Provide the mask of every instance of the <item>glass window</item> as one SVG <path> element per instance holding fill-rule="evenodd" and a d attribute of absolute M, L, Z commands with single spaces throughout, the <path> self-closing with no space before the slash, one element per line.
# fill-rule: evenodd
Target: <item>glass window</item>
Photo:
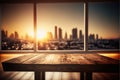
<path fill-rule="evenodd" d="M 37 36 L 38 46 L 38 50 L 83 50 L 84 48 L 84 4 L 82 3 L 42 3 L 41 5 L 41 3 L 37 5 Z"/>
<path fill-rule="evenodd" d="M 105 3 L 101 2 L 103 3 L 89 3 L 89 27 L 88 31 L 89 29 L 88 44 L 88 49 L 91 50 L 104 50 L 119 49 L 119 38 L 120 40 L 119 33 L 119 16 L 118 18 L 119 14 L 119 3 Z"/>
<path fill-rule="evenodd" d="M 0 16 L 1 14 L 0 18 L 1 17 L 0 21 L 1 23 L 0 27 L 1 25 L 1 49 L 4 50 L 33 50 L 33 44 L 34 46 L 33 42 L 34 34 L 33 30 L 34 32 L 33 21 L 33 5 L 31 4 L 2 4 L 0 8 L 1 9 Z"/>

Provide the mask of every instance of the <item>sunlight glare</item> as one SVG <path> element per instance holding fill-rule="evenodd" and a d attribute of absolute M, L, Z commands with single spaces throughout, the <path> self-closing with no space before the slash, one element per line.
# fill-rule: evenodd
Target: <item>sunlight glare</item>
<path fill-rule="evenodd" d="M 31 31 L 28 33 L 30 37 L 33 37 L 34 36 L 34 32 L 32 31 Z"/>
<path fill-rule="evenodd" d="M 38 31 L 37 34 L 37 38 L 41 40 L 41 39 L 45 39 L 46 38 L 46 34 L 45 31 L 41 30 L 42 31 Z"/>

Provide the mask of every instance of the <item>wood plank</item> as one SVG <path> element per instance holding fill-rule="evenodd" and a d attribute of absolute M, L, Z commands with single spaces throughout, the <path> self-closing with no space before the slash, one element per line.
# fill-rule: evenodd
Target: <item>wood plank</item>
<path fill-rule="evenodd" d="M 51 73 L 51 71 L 66 72 L 81 72 L 81 71 L 85 72 L 83 71 L 88 72 L 119 72 L 119 64 L 96 64 L 98 65 L 91 64 L 87 65 L 89 64 L 80 64 L 82 65 L 76 64 L 9 64 L 3 63 L 4 72 L 5 71 L 50 71 Z"/>
<path fill-rule="evenodd" d="M 5 80 L 5 79 L 8 80 L 8 79 L 16 80 L 17 79 L 17 80 L 24 80 L 27 79 L 27 80 L 34 80 L 34 74 L 32 74 L 32 76 L 31 75 L 28 74 L 28 77 L 26 73 L 24 76 L 22 74 L 13 75 L 14 73 L 11 73 L 11 72 L 4 72 L 4 73 L 2 73 L 2 75 L 0 75 L 0 80 Z M 118 75 L 119 75 L 119 73 L 115 73 L 115 75 L 111 75 L 111 73 L 95 73 L 95 74 L 93 73 L 93 80 L 118 80 L 119 79 L 119 76 Z M 79 80 L 79 74 L 77 75 L 78 77 L 76 79 L 75 76 L 72 73 L 65 73 L 64 75 L 62 72 L 60 75 L 57 76 L 62 76 L 60 78 L 56 78 L 54 79 L 53 77 L 53 74 L 50 73 L 50 74 L 48 74 L 46 79 L 53 80 L 57 79 L 58 80 L 58 79 L 71 80 L 74 79 L 74 80 Z M 51 58 L 56 60 L 55 57 L 57 56 L 59 57 L 57 54 L 56 56 L 52 56 L 56 54 L 52 54 L 52 55 L 48 56 L 48 58 Z M 29 60 L 26 60 L 28 61 L 33 59 L 34 60 L 34 58 L 36 58 L 36 56 L 32 58 L 29 59 Z M 88 61 L 86 58 L 83 56 L 81 54 L 82 58 L 83 58 Z M 79 55 L 78 54 L 75 54 L 73 58 Z M 55 75 L 56 76 L 56 74 L 55 74 L 56 72 L 55 73 L 53 72 Z M 20 76 L 20 78 L 18 77 L 17 76 Z M 104 69 L 104 66 L 103 66 L 103 69 Z M 79 57 L 77 57 L 78 59 Z M 67 76 L 65 74 L 67 74 Z M 118 74 L 117 76 L 116 74 Z M 3 77 L 1 78 L 1 76 Z M 30 75 L 31 77 L 29 77 Z M 50 76 L 49 78 L 48 76 Z M 69 54 L 72 55 L 72 54 Z M 74 61 L 74 58 L 73 61 Z M 26 63 L 23 63 L 26 64 Z M 17 63 L 16 66 L 17 66 Z M 16 67 L 19 68 L 19 67 Z M 113 68 L 114 69 L 115 67 Z M 47 57 L 45 59 L 46 59 Z M 13 64 L 13 63 L 11 65 Z M 99 66 L 99 64 L 98 65 Z M 96 74 L 98 74 L 96 75 Z M 39 54 L 40 55 L 40 54 Z M 59 54 L 60 55 L 60 54 Z M 89 56 L 89 55 L 88 55 Z M 49 60 L 49 59 L 48 59 Z M 110 60 L 111 61 L 111 60 Z M 25 61 L 26 62 L 26 61 Z M 94 63 L 95 64 L 95 63 Z M 113 63 L 114 64 L 114 63 Z M 18 66 L 19 66 L 19 65 Z M 59 66 L 59 65 L 58 65 Z M 119 66 L 119 65 L 118 66 Z M 13 68 L 13 67 L 12 68 Z M 80 68 L 79 69 L 80 69 Z M 110 68 L 109 68 L 110 69 Z M 1 73 L 0 73 L 1 74 Z M 7 74 L 6 74 L 7 73 Z M 3 76 L 2 75 L 3 75 Z M 116 76 L 115 75 L 116 75 Z M 16 77 L 15 76 L 16 76 Z M 16 78 L 17 77 L 17 78 Z M 29 77 L 29 78 L 28 78 Z M 62 78 L 61 78 L 62 77 Z"/>
<path fill-rule="evenodd" d="M 40 55 L 43 57 L 40 57 L 39 54 L 38 54 L 34 56 L 34 58 L 30 57 L 28 55 L 16 58 L 2 63 L 3 65 L 4 70 L 7 71 L 38 71 L 36 70 L 41 71 L 58 71 L 65 72 L 63 71 L 68 72 L 72 72 L 76 71 L 74 72 L 88 71 L 93 72 L 91 71 L 96 72 L 118 72 L 119 68 L 119 64 L 117 60 L 109 59 L 108 59 L 105 57 L 101 57 L 100 55 L 96 54 L 54 54 Z M 20 59 L 24 59 L 24 57 L 27 58 L 27 60 L 22 60 Z M 37 60 L 36 57 L 36 56 L 39 56 L 39 57 L 37 57 Z M 14 61 L 15 59 L 15 62 L 10 62 L 13 61 Z M 30 58 L 28 60 L 28 57 Z M 36 63 L 33 63 L 34 61 Z M 17 58 L 17 62 L 16 60 Z M 33 59 L 33 62 L 32 61 Z M 20 63 L 17 63 L 18 62 Z"/>
<path fill-rule="evenodd" d="M 31 54 L 29 55 L 25 55 L 18 57 L 5 61 L 5 63 L 23 63 L 28 60 L 36 56 L 36 54 Z"/>
<path fill-rule="evenodd" d="M 40 58 L 39 58 L 35 64 L 52 64 L 52 56 L 54 55 L 50 54 L 46 54 L 48 55 L 45 54 L 45 55 Z M 54 58 L 53 57 L 53 59 L 54 59 Z"/>
<path fill-rule="evenodd" d="M 104 56 L 102 56 L 98 54 L 88 54 L 86 55 L 82 55 L 85 59 L 90 61 L 94 63 L 95 64 L 118 64 L 119 62 L 119 60 L 115 60 Z"/>
<path fill-rule="evenodd" d="M 102 56 L 98 54 L 33 54 L 31 55 L 25 55 L 15 58 L 14 58 L 10 60 L 4 62 L 7 63 L 16 63 L 31 64 L 109 64 L 107 63 L 112 64 L 118 64 L 119 62 L 120 61 L 116 60 L 103 56 Z"/>
<path fill-rule="evenodd" d="M 36 56 L 32 57 L 29 59 L 21 63 L 26 64 L 37 64 L 38 60 L 41 64 L 43 59 L 44 61 L 45 59 L 44 58 L 48 55 L 46 54 L 40 54 L 38 55 L 39 54 L 35 55 Z M 41 61 L 41 59 L 42 59 L 42 60 Z"/>

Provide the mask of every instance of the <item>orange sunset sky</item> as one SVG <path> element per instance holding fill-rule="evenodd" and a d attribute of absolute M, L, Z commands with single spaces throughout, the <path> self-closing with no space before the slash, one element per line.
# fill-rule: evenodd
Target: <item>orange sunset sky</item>
<path fill-rule="evenodd" d="M 41 4 L 37 4 L 37 32 L 42 32 L 46 33 L 51 31 L 54 37 L 54 29 L 55 25 L 62 28 L 63 32 L 63 38 L 66 31 L 67 32 L 69 36 L 70 35 L 72 31 L 72 28 L 78 28 L 78 30 L 82 30 L 82 31 L 84 35 L 84 4 L 82 3 L 39 3 Z M 118 18 L 119 14 L 118 4 L 116 3 L 89 3 L 89 29 L 88 27 L 89 34 L 92 33 L 97 34 L 103 38 L 119 38 L 119 16 Z M 17 31 L 18 32 L 20 36 L 27 34 L 31 36 L 33 36 L 34 31 L 33 20 L 33 4 L 5 4 L 0 6 L 0 28 L 8 31 L 9 34 L 15 31 Z"/>

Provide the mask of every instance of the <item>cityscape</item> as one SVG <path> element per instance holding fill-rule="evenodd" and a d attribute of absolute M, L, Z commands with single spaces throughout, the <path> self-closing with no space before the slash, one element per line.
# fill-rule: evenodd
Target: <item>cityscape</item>
<path fill-rule="evenodd" d="M 66 34 L 63 34 L 63 30 L 61 27 L 55 26 L 54 25 L 54 29 L 53 32 L 47 32 L 44 36 L 43 35 L 40 31 L 39 33 L 40 33 L 37 37 L 37 49 L 40 50 L 84 50 L 84 34 L 82 30 L 78 30 L 78 28 L 76 27 L 71 30 L 71 34 L 69 34 L 66 32 L 64 32 Z M 34 48 L 34 38 L 28 34 L 24 35 L 25 36 L 20 37 L 19 33 L 16 31 L 12 33 L 9 34 L 11 35 L 8 35 L 9 31 L 3 29 L 2 31 L 1 29 L 1 40 L 2 38 L 1 45 L 1 49 L 4 50 L 33 50 Z M 104 39 L 97 34 L 91 33 L 93 34 L 89 34 L 88 39 L 88 50 L 93 50 L 110 49 L 119 49 L 119 39 Z M 39 39 L 38 37 L 39 36 L 43 36 L 42 38 Z M 54 36 L 53 34 L 54 32 Z"/>

